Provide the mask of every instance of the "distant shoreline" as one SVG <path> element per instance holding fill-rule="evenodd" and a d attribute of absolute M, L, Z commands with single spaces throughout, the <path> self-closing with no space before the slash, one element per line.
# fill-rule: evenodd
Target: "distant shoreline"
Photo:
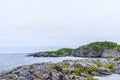
<path fill-rule="evenodd" d="M 105 42 L 95 42 L 81 46 L 75 49 L 69 48 L 63 48 L 53 51 L 47 51 L 32 53 L 26 55 L 26 56 L 41 57 L 63 57 L 67 56 L 82 57 L 91 57 L 96 58 L 94 57 L 99 58 L 99 57 L 104 58 L 109 58 L 114 57 L 112 58 L 119 57 L 120 57 L 120 45 L 116 44 L 118 43 L 103 41 Z"/>

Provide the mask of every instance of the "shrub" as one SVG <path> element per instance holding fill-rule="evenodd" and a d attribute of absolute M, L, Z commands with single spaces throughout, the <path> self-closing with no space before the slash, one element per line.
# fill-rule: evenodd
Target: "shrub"
<path fill-rule="evenodd" d="M 70 54 L 71 54 L 73 49 L 69 48 L 64 48 L 54 51 L 45 51 L 50 55 L 64 55 L 65 53 Z"/>
<path fill-rule="evenodd" d="M 119 61 L 120 59 L 120 58 L 114 58 L 114 61 Z"/>
<path fill-rule="evenodd" d="M 95 63 L 98 67 L 102 67 L 102 64 L 100 62 L 96 62 L 95 60 L 94 65 Z"/>
<path fill-rule="evenodd" d="M 86 68 L 86 72 L 89 73 L 99 70 L 96 68 Z"/>
<path fill-rule="evenodd" d="M 61 67 L 54 64 L 53 64 L 49 67 L 52 69 L 54 69 L 58 71 L 61 71 L 63 69 Z"/>
<path fill-rule="evenodd" d="M 76 68 L 75 68 L 73 72 L 74 73 L 77 75 L 81 73 L 84 69 L 80 67 Z"/>
<path fill-rule="evenodd" d="M 113 64 L 109 64 L 107 65 L 108 64 L 104 65 L 104 67 L 110 69 L 111 72 L 114 72 L 114 69 L 115 65 Z"/>
<path fill-rule="evenodd" d="M 51 67 L 51 69 L 56 69 L 56 65 L 54 64 L 52 64 Z"/>
<path fill-rule="evenodd" d="M 68 68 L 69 67 L 69 63 L 64 63 L 62 66 L 62 68 Z"/>

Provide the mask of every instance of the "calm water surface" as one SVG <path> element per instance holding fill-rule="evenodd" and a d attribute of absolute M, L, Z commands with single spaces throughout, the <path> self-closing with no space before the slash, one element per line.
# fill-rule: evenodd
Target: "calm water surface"
<path fill-rule="evenodd" d="M 33 57 L 25 57 L 26 54 L 0 54 L 0 71 L 2 71 L 14 68 L 15 67 L 17 67 L 23 65 L 27 65 L 35 63 L 48 62 L 54 62 L 52 63 L 60 62 L 64 60 L 74 60 L 81 59 L 83 58 L 73 57 L 37 57 L 39 58 Z"/>
<path fill-rule="evenodd" d="M 101 77 L 94 77 L 100 80 L 120 80 L 120 75 L 116 74 L 113 74 L 113 75 Z"/>

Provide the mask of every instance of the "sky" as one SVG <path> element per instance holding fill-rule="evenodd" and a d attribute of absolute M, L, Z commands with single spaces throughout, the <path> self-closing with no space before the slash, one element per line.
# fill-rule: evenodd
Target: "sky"
<path fill-rule="evenodd" d="M 51 49 L 56 48 L 55 47 L 59 48 L 64 47 L 77 47 L 81 45 L 96 41 L 111 41 L 115 42 L 120 43 L 120 36 L 119 38 L 120 30 L 120 8 L 120 1 L 118 0 L 1 0 L 0 3 L 0 53 L 19 52 L 31 52 L 47 49 L 51 47 Z"/>

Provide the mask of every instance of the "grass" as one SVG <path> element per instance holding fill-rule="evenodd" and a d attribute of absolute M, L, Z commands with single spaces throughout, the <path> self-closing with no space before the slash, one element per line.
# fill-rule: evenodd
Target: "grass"
<path fill-rule="evenodd" d="M 54 64 L 53 64 L 49 67 L 52 69 L 54 69 L 58 71 L 62 71 L 62 67 L 60 66 L 58 66 Z"/>
<path fill-rule="evenodd" d="M 69 67 L 69 63 L 64 63 L 62 66 L 62 68 L 68 68 Z"/>
<path fill-rule="evenodd" d="M 97 78 L 89 77 L 84 80 L 99 80 Z"/>
<path fill-rule="evenodd" d="M 96 66 L 98 67 L 102 67 L 102 64 L 100 62 L 94 61 L 94 64 L 98 65 Z"/>
<path fill-rule="evenodd" d="M 119 61 L 120 59 L 120 58 L 114 58 L 114 61 Z"/>
<path fill-rule="evenodd" d="M 84 70 L 88 73 L 95 72 L 99 69 L 95 68 L 86 68 L 86 70 Z"/>
<path fill-rule="evenodd" d="M 76 68 L 73 70 L 73 74 L 74 73 L 77 75 L 81 73 L 81 71 L 82 73 L 84 69 L 80 67 Z"/>
<path fill-rule="evenodd" d="M 113 64 L 106 64 L 102 67 L 106 67 L 104 68 L 110 69 L 111 73 L 112 72 L 116 71 L 114 69 L 115 65 Z"/>

